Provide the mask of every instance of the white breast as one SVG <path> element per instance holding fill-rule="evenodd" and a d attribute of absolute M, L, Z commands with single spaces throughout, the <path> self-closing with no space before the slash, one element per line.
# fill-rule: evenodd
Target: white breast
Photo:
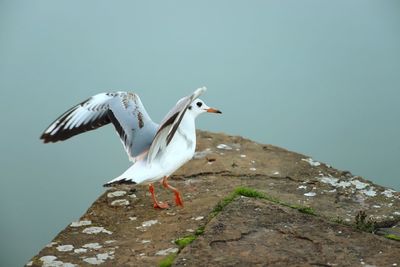
<path fill-rule="evenodd" d="M 182 121 L 178 129 L 170 143 L 160 157 L 159 162 L 161 166 L 169 175 L 176 171 L 180 167 L 192 158 L 194 154 L 196 145 L 196 136 L 195 132 L 194 119 L 191 124 L 188 119 L 185 120 L 186 115 Z"/>

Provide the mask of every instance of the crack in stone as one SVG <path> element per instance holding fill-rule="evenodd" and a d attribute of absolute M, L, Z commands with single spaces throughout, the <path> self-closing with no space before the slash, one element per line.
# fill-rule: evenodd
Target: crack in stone
<path fill-rule="evenodd" d="M 214 240 L 209 243 L 210 247 L 211 246 L 216 243 L 222 243 L 235 242 L 240 240 L 246 236 L 251 234 L 257 232 L 256 230 L 252 230 L 244 233 L 241 233 L 240 237 L 236 238 L 228 239 Z"/>

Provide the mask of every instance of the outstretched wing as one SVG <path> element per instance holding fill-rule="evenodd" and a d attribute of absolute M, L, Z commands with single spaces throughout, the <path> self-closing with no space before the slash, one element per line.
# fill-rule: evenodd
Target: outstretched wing
<path fill-rule="evenodd" d="M 158 125 L 153 122 L 147 113 L 137 94 L 125 92 L 117 92 L 113 93 L 101 93 L 91 97 L 70 109 L 63 114 L 46 129 L 40 138 L 46 143 L 65 140 L 71 137 L 84 132 L 96 129 L 111 122 L 114 126 L 120 137 L 128 156 L 132 159 L 149 148 L 157 130 Z"/>
<path fill-rule="evenodd" d="M 181 121 L 187 109 L 194 100 L 199 97 L 202 93 L 206 91 L 206 87 L 202 87 L 197 89 L 190 95 L 183 98 L 179 100 L 175 106 L 170 110 L 161 123 L 148 152 L 148 163 L 151 163 L 160 151 L 165 149 L 171 141 L 178 128 Z"/>

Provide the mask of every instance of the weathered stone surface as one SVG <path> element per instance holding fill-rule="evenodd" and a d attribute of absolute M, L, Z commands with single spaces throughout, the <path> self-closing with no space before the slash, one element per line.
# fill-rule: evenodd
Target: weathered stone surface
<path fill-rule="evenodd" d="M 358 266 L 362 265 L 371 266 L 394 266 L 400 263 L 400 242 L 390 241 L 382 237 L 353 229 L 346 226 L 330 222 L 316 216 L 311 216 L 290 208 L 281 206 L 267 201 L 241 197 L 229 205 L 216 217 L 207 224 L 204 234 L 197 238 L 191 245 L 184 248 L 175 261 L 174 266 Z"/>
<path fill-rule="evenodd" d="M 352 224 L 360 210 L 364 210 L 370 220 L 379 221 L 382 229 L 377 231 L 384 234 L 399 222 L 400 200 L 399 193 L 372 183 L 360 177 L 355 177 L 349 172 L 337 170 L 303 155 L 291 152 L 274 146 L 258 144 L 240 137 L 204 132 L 199 132 L 197 153 L 194 159 L 183 167 L 170 179 L 170 183 L 180 189 L 183 197 L 185 208 L 179 208 L 174 206 L 172 193 L 156 186 L 156 192 L 160 200 L 170 202 L 171 209 L 165 210 L 154 210 L 148 194 L 146 185 L 122 186 L 105 192 L 79 220 L 92 222 L 87 225 L 68 227 L 55 237 L 52 246 L 46 247 L 32 259 L 33 266 L 42 266 L 44 262 L 39 259 L 46 256 L 56 256 L 57 265 L 61 262 L 85 266 L 97 263 L 106 266 L 156 266 L 166 256 L 160 255 L 159 251 L 175 251 L 176 246 L 173 241 L 181 237 L 191 234 L 200 226 L 206 225 L 207 232 L 215 221 L 221 219 L 222 213 L 208 223 L 209 214 L 220 200 L 231 193 L 238 186 L 250 187 L 276 198 L 285 203 L 311 207 L 315 210 L 317 217 L 301 214 L 294 210 L 264 201 L 247 200 L 243 204 L 262 206 L 263 214 L 260 219 L 266 222 L 271 222 L 267 230 L 260 229 L 259 233 L 246 235 L 244 240 L 265 236 L 275 235 L 277 239 L 291 238 L 297 242 L 276 243 L 274 249 L 281 254 L 275 256 L 276 262 L 271 257 L 270 266 L 279 265 L 278 259 L 287 252 L 288 257 L 308 244 L 309 250 L 317 244 L 328 242 L 338 242 L 338 255 L 347 256 L 355 261 L 361 259 L 365 253 L 379 247 L 384 255 L 390 256 L 393 263 L 400 264 L 400 253 L 388 255 L 386 250 L 398 250 L 398 243 L 369 233 L 360 232 L 351 227 L 331 222 L 338 221 Z M 298 264 L 324 263 L 337 263 L 339 267 L 348 264 L 339 256 L 332 258 L 322 248 L 316 247 L 322 251 L 311 255 L 304 254 Z M 313 242 L 278 232 L 279 227 L 289 222 L 300 236 L 312 237 Z M 178 253 L 177 263 L 181 264 L 184 254 L 207 237 L 207 233 Z M 267 251 L 262 243 L 257 241 L 250 247 L 267 258 Z M 64 244 L 73 245 L 74 251 L 58 251 L 57 247 Z M 128 205 L 116 206 L 112 204 L 116 199 L 129 201 Z M 382 263 L 376 255 L 370 262 L 365 255 L 365 264 Z M 340 235 L 336 235 L 334 229 L 351 236 L 352 243 Z M 89 234 L 84 230 L 91 227 L 102 230 L 95 233 Z M 288 220 L 284 215 L 295 213 L 296 220 Z M 240 208 L 240 200 L 226 208 Z M 368 242 L 359 249 L 350 250 L 363 242 Z M 98 242 L 96 249 L 84 245 Z M 107 195 L 115 191 L 126 191 L 126 194 L 115 194 Z M 347 249 L 341 249 L 340 242 L 345 242 Z M 315 227 L 308 227 L 311 221 Z M 215 246 L 223 247 L 217 242 Z M 229 266 L 228 262 L 220 264 Z M 240 212 L 236 215 L 240 220 Z"/>

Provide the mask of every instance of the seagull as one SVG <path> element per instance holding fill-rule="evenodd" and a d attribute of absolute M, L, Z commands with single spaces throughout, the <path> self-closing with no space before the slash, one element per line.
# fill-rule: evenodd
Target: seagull
<path fill-rule="evenodd" d="M 196 144 L 195 118 L 202 113 L 223 113 L 217 109 L 211 108 L 198 98 L 207 89 L 203 87 L 194 91 L 191 95 L 181 98 L 167 114 L 159 125 L 151 120 L 138 95 L 134 93 L 121 91 L 108 93 L 100 93 L 91 97 L 68 110 L 52 123 L 43 133 L 40 138 L 45 143 L 52 143 L 65 140 L 84 132 L 94 130 L 110 123 L 114 125 L 128 156 L 133 165 L 118 177 L 104 184 L 105 188 L 119 184 L 148 184 L 154 208 L 164 209 L 169 207 L 168 203 L 158 201 L 155 195 L 153 183 L 160 180 L 163 187 L 173 191 L 176 205 L 183 207 L 183 202 L 180 192 L 168 183 L 168 177 L 194 156 Z"/>

